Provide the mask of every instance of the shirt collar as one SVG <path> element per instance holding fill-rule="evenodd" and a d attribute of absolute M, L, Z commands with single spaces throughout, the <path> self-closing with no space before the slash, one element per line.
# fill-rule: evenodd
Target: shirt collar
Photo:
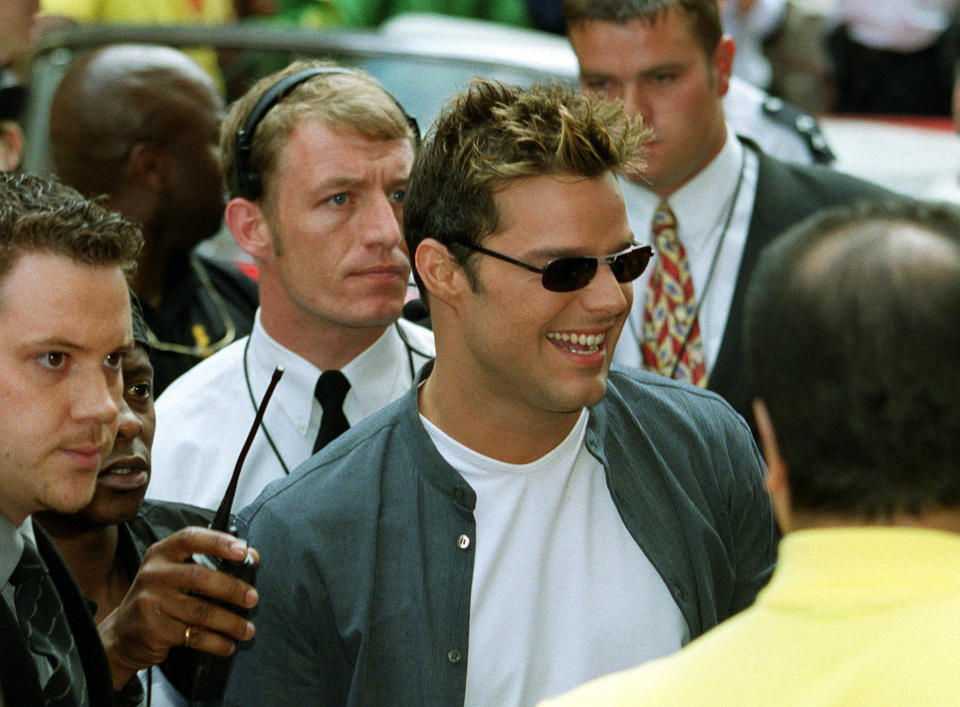
<path fill-rule="evenodd" d="M 0 587 L 6 585 L 20 560 L 26 538 L 35 543 L 32 520 L 29 516 L 19 528 L 15 527 L 6 516 L 0 513 Z"/>
<path fill-rule="evenodd" d="M 282 366 L 284 373 L 271 400 L 270 409 L 271 417 L 281 412 L 295 429 L 305 432 L 309 425 L 313 407 L 313 393 L 321 371 L 307 360 L 277 342 L 266 332 L 261 323 L 261 313 L 258 307 L 248 344 L 246 373 L 249 377 L 249 382 L 258 405 L 262 399 L 275 367 Z"/>
<path fill-rule="evenodd" d="M 692 179 L 667 199 L 676 218 L 678 226 L 677 236 L 688 249 L 698 249 L 703 241 L 722 228 L 723 222 L 730 210 L 731 202 L 741 177 L 743 158 L 743 147 L 732 130 L 728 127 L 727 138 L 723 147 L 714 159 Z"/>
<path fill-rule="evenodd" d="M 319 424 L 319 404 L 314 403 L 313 392 L 322 371 L 313 364 L 272 339 L 262 326 L 258 308 L 249 341 L 248 353 L 250 364 L 248 368 L 252 389 L 258 401 L 262 398 L 275 365 L 283 365 L 284 373 L 270 405 L 276 405 L 295 428 L 303 432 L 310 427 L 312 420 Z M 397 332 L 396 326 L 392 325 L 375 342 L 341 369 L 351 385 L 344 403 L 345 408 L 357 406 L 365 417 L 382 408 L 393 399 L 392 393 L 402 375 L 409 375 L 409 358 L 407 349 Z M 405 379 L 403 388 L 409 383 Z"/>
<path fill-rule="evenodd" d="M 758 597 L 758 602 L 780 606 L 804 607 L 814 604 L 863 610 L 869 605 L 903 600 L 919 596 L 954 595 L 960 581 L 960 534 L 931 529 L 885 526 L 853 526 L 799 530 L 786 534 L 780 544 L 778 565 L 769 584 Z"/>
<path fill-rule="evenodd" d="M 377 341 L 343 367 L 342 372 L 352 384 L 348 396 L 354 395 L 364 417 L 368 416 L 388 404 L 394 398 L 391 394 L 401 376 L 405 375 L 412 378 L 409 360 L 410 354 L 397 332 L 396 325 L 390 325 Z M 363 381 L 363 385 L 358 385 L 358 381 Z"/>
<path fill-rule="evenodd" d="M 737 188 L 743 162 L 743 146 L 728 125 L 726 140 L 721 150 L 709 164 L 667 199 L 677 221 L 677 235 L 688 251 L 697 249 L 714 233 L 719 232 L 729 211 L 731 201 Z M 650 226 L 655 212 L 662 199 L 650 189 L 621 177 L 620 182 L 628 211 L 628 217 L 638 243 L 651 243 Z"/>

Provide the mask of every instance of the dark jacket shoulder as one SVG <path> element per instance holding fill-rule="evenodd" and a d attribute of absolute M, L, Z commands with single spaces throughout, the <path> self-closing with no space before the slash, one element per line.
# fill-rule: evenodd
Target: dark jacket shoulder
<path fill-rule="evenodd" d="M 200 526 L 207 527 L 213 519 L 213 511 L 187 504 L 152 500 L 144 500 L 138 515 L 126 523 L 141 556 L 150 545 L 187 526 Z"/>

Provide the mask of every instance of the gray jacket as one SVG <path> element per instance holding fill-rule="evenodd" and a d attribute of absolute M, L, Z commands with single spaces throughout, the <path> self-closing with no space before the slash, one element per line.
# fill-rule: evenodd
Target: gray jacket
<path fill-rule="evenodd" d="M 416 388 L 406 396 L 354 428 L 305 463 L 289 477 L 269 485 L 255 502 L 240 512 L 241 531 L 262 554 L 257 586 L 262 600 L 253 616 L 257 637 L 238 652 L 227 690 L 227 705 L 462 705 L 464 697 L 474 543 L 457 542 L 463 534 L 473 540 L 475 493 L 439 454 L 419 421 Z M 775 557 L 775 530 L 768 499 L 762 487 L 762 463 L 747 426 L 719 396 L 643 372 L 612 370 L 605 397 L 591 409 L 585 444 L 605 468 L 609 490 L 628 530 L 665 580 L 694 637 L 750 604 L 771 573 Z"/>

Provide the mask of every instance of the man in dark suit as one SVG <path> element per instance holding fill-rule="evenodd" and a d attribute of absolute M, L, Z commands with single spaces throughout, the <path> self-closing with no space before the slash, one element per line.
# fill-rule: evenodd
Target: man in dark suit
<path fill-rule="evenodd" d="M 4 601 L 0 602 L 0 705 L 78 705 L 139 704 L 142 693 L 135 672 L 165 660 L 171 647 L 182 646 L 222 656 L 231 655 L 235 641 L 251 638 L 253 625 L 229 611 L 209 604 L 197 594 L 248 607 L 257 600 L 253 589 L 241 580 L 188 563 L 194 553 L 214 554 L 233 561 L 242 560 L 249 548 L 229 534 L 183 525 L 206 525 L 209 519 L 184 507 L 154 508 L 121 532 L 118 521 L 130 521 L 141 505 L 149 476 L 149 446 L 153 433 L 152 368 L 148 359 L 146 327 L 138 307 L 134 307 L 133 334 L 114 315 L 131 309 L 113 294 L 126 291 L 126 275 L 140 245 L 139 229 L 116 214 L 88 202 L 71 189 L 31 177 L 7 178 L 0 185 L 0 311 L 0 399 L 0 588 Z M 53 637 L 61 634 L 78 649 L 59 650 Z M 60 610 L 67 616 L 69 630 L 58 632 Z M 36 634 L 49 634 L 49 646 L 40 646 Z"/>
<path fill-rule="evenodd" d="M 631 227 L 638 241 L 653 243 L 659 252 L 656 264 L 634 286 L 635 305 L 616 350 L 615 361 L 652 370 L 706 387 L 724 396 L 745 418 L 752 419 L 750 371 L 741 350 L 738 333 L 745 287 L 762 248 L 781 231 L 823 206 L 888 194 L 879 187 L 824 168 L 786 164 L 763 153 L 755 144 L 736 135 L 725 120 L 722 99 L 728 89 L 735 49 L 732 39 L 723 35 L 716 0 L 635 0 L 615 3 L 602 0 L 566 0 L 564 6 L 569 37 L 580 64 L 581 88 L 621 98 L 628 112 L 639 113 L 656 134 L 644 153 L 645 167 L 621 181 Z"/>
<path fill-rule="evenodd" d="M 122 357 L 132 344 L 127 276 L 143 243 L 138 228 L 111 212 L 87 201 L 72 190 L 31 176 L 0 175 L 0 550 L 0 688 L 6 705 L 76 704 L 109 706 L 114 698 L 110 668 L 83 597 L 48 537 L 31 522 L 30 514 L 45 509 L 73 512 L 90 502 L 101 460 L 110 450 L 117 431 Z M 36 626 L 29 613 L 45 619 L 62 613 L 67 617 L 67 631 L 59 621 L 51 622 L 61 630 Z M 49 634 L 51 646 L 40 648 L 33 639 Z M 67 701 L 52 701 L 53 694 L 67 692 Z"/>

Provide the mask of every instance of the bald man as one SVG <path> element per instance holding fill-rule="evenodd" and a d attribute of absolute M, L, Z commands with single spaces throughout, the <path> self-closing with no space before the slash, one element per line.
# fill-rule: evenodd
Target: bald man
<path fill-rule="evenodd" d="M 221 225 L 225 201 L 218 152 L 218 131 L 224 108 L 222 99 L 210 76 L 186 55 L 166 47 L 141 45 L 113 45 L 84 56 L 68 70 L 52 101 L 50 135 L 54 165 L 61 179 L 88 196 L 107 195 L 107 205 L 142 225 L 146 242 L 132 287 L 144 305 L 150 343 L 155 353 L 156 393 L 193 365 L 249 332 L 258 301 L 256 284 L 234 268 L 191 253 L 196 245 L 214 235 Z"/>

